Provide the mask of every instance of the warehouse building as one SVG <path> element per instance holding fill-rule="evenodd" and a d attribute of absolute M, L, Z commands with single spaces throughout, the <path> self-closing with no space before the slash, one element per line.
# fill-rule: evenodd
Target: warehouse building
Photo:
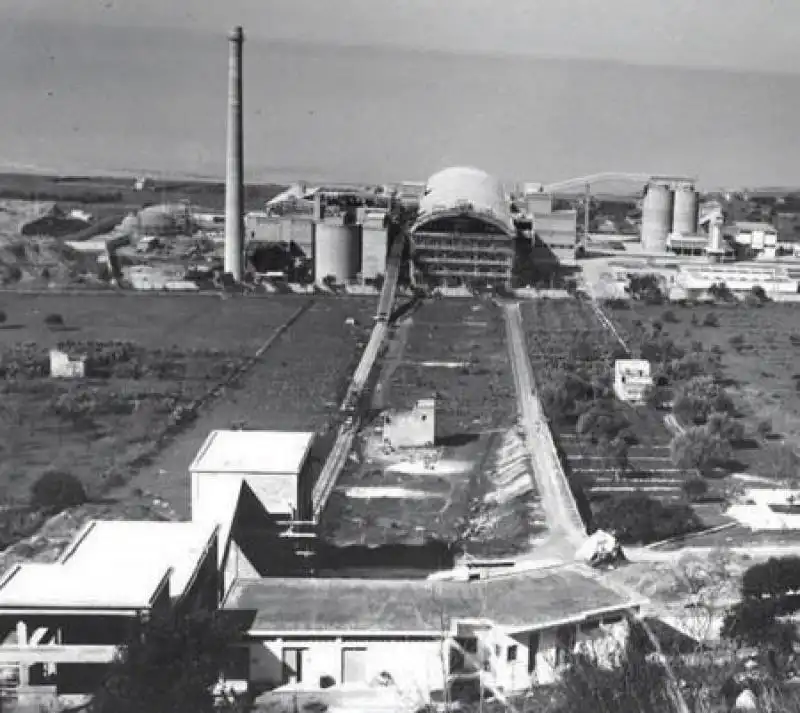
<path fill-rule="evenodd" d="M 501 184 L 484 172 L 473 168 L 454 167 L 443 170 L 430 178 L 420 199 L 418 217 L 410 231 L 412 278 L 415 283 L 435 286 L 488 285 L 510 287 L 514 262 L 516 229 L 513 222 L 509 204 Z"/>

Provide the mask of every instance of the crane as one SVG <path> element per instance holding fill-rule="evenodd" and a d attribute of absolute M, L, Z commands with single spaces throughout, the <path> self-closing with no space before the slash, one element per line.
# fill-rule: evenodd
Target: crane
<path fill-rule="evenodd" d="M 616 172 L 603 172 L 569 179 L 540 186 L 540 192 L 550 194 L 570 188 L 583 187 L 585 204 L 584 213 L 584 235 L 588 235 L 590 224 L 589 208 L 592 184 L 614 181 L 629 181 L 645 185 L 654 180 L 672 183 L 696 183 L 696 178 L 684 176 L 666 176 L 654 173 Z"/>

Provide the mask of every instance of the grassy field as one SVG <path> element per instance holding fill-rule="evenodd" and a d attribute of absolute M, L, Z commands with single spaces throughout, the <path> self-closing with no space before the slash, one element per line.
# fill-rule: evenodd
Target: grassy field
<path fill-rule="evenodd" d="M 657 322 L 663 323 L 663 332 L 681 347 L 687 349 L 698 341 L 706 349 L 714 349 L 720 354 L 725 376 L 729 383 L 727 388 L 734 398 L 744 420 L 754 430 L 761 421 L 770 423 L 776 436 L 759 440 L 756 447 L 737 448 L 736 458 L 741 464 L 741 469 L 756 474 L 767 475 L 779 444 L 778 435 L 783 436 L 796 450 L 800 451 L 800 309 L 797 305 L 784 303 L 769 303 L 760 308 L 740 304 L 719 306 L 703 305 L 690 307 L 646 305 L 632 301 L 630 308 L 611 311 L 609 315 L 630 340 L 642 327 Z M 665 321 L 666 311 L 672 312 Z"/>
<path fill-rule="evenodd" d="M 516 401 L 501 316 L 496 305 L 476 300 L 455 299 L 427 301 L 394 329 L 388 350 L 376 366 L 380 388 L 379 409 L 407 409 L 419 398 L 436 395 L 438 447 L 388 455 L 376 453 L 381 428 L 376 420 L 361 432 L 357 458 L 346 466 L 324 515 L 323 530 L 329 541 L 339 546 L 375 547 L 385 545 L 421 546 L 430 540 L 476 556 L 505 556 L 529 550 L 532 542 L 546 529 L 524 449 L 509 431 L 516 417 Z M 432 459 L 428 468 L 424 465 L 425 457 Z"/>
<path fill-rule="evenodd" d="M 123 510 L 145 493 L 168 500 L 179 514 L 188 515 L 188 465 L 210 429 L 241 423 L 259 428 L 320 429 L 335 411 L 364 340 L 364 329 L 345 327 L 345 318 L 355 316 L 363 321 L 374 311 L 374 300 L 321 299 L 312 304 L 306 297 L 219 299 L 198 296 L 38 297 L 4 295 L 1 308 L 9 314 L 8 327 L 0 330 L 0 365 L 3 376 L 3 408 L 0 414 L 0 438 L 4 456 L 0 466 L 0 494 L 12 514 L 26 504 L 31 483 L 45 470 L 65 470 L 80 478 L 93 498 L 102 495 Z M 55 380 L 47 376 L 47 349 L 66 339 L 80 346 L 123 339 L 125 356 L 114 362 L 109 374 L 81 380 Z M 198 398 L 247 361 L 290 316 L 309 303 L 311 307 L 236 382 L 199 412 L 198 419 L 162 438 L 177 410 Z M 44 315 L 57 312 L 62 315 L 67 328 L 54 331 L 43 325 Z M 20 528 L 19 514 L 5 526 L 5 542 L 13 540 Z"/>

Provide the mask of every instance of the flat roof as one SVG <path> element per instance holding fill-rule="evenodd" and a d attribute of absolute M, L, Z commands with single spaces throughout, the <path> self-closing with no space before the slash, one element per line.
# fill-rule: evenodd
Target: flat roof
<path fill-rule="evenodd" d="M 0 581 L 0 608 L 35 609 L 47 608 L 62 609 L 100 608 L 105 609 L 147 609 L 167 579 L 172 598 L 182 596 L 192 580 L 202 555 L 208 547 L 216 531 L 216 524 L 187 522 L 116 521 L 90 521 L 76 536 L 56 563 L 23 563 Z"/>
<path fill-rule="evenodd" d="M 351 631 L 355 633 L 367 631 L 440 633 L 453 619 L 487 618 L 497 625 L 511 629 L 537 629 L 572 620 L 579 620 L 590 613 L 609 612 L 639 606 L 642 602 L 613 591 L 572 566 L 467 582 L 416 580 L 379 580 L 304 578 L 275 578 L 236 581 L 224 603 L 224 609 L 255 610 L 255 617 L 250 627 L 251 632 Z"/>
<path fill-rule="evenodd" d="M 223 430 L 214 430 L 208 437 L 190 466 L 191 472 L 265 473 L 298 473 L 301 469 L 312 443 L 314 433 L 309 432 Z"/>

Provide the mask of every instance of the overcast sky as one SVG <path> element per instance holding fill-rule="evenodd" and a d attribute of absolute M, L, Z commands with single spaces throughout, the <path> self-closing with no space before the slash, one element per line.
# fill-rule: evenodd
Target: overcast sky
<path fill-rule="evenodd" d="M 50 22 L 188 28 L 204 33 L 218 33 L 235 24 L 242 24 L 252 37 L 335 44 L 394 46 L 455 52 L 594 58 L 636 63 L 800 73 L 800 1 L 796 0 L 0 0 L 0 23 L 45 20 Z"/>

